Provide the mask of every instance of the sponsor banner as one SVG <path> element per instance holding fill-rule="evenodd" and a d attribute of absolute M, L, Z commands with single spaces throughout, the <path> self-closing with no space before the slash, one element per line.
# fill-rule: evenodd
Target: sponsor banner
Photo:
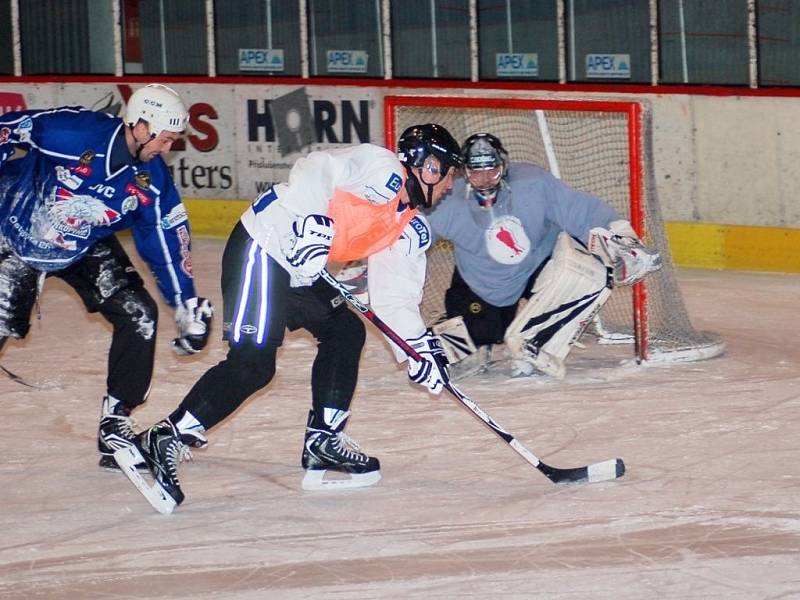
<path fill-rule="evenodd" d="M 282 49 L 238 49 L 239 63 L 239 71 L 270 72 L 282 72 L 284 69 L 284 54 Z"/>
<path fill-rule="evenodd" d="M 230 88 L 222 86 L 209 86 L 198 84 L 184 85 L 170 84 L 181 96 L 189 112 L 189 126 L 183 138 L 174 144 L 166 159 L 179 193 L 183 196 L 217 198 L 236 198 L 238 192 L 234 178 L 234 162 L 233 143 L 235 124 L 235 110 L 230 101 Z M 72 84 L 59 88 L 57 102 L 61 105 L 81 105 L 117 116 L 123 116 L 127 100 L 140 85 L 124 83 L 90 84 Z"/>
<path fill-rule="evenodd" d="M 510 77 L 538 77 L 539 73 L 538 68 L 538 53 L 496 53 L 496 75 Z"/>
<path fill-rule="evenodd" d="M 240 199 L 252 199 L 275 183 L 287 180 L 290 168 L 297 159 L 311 151 L 340 147 L 366 142 L 383 144 L 382 90 L 373 88 L 321 86 L 241 85 L 234 88 L 234 103 L 237 108 L 236 131 L 236 178 L 239 183 Z"/>
<path fill-rule="evenodd" d="M 21 110 L 40 108 L 50 108 L 57 105 L 57 87 L 54 85 L 31 85 L 4 83 L 0 83 L 0 114 Z"/>
<path fill-rule="evenodd" d="M 587 78 L 630 78 L 630 54 L 586 54 L 586 74 Z"/>
<path fill-rule="evenodd" d="M 287 180 L 290 167 L 300 157 L 312 151 L 368 142 L 383 144 L 382 90 L 375 88 L 338 87 L 332 86 L 170 84 L 181 95 L 190 113 L 188 132 L 172 149 L 166 159 L 179 193 L 184 197 L 251 200 L 275 183 Z M 79 105 L 122 117 L 129 96 L 142 84 L 114 83 L 71 84 L 44 84 L 0 85 L 0 101 L 12 108 L 48 108 L 65 105 Z"/>
<path fill-rule="evenodd" d="M 359 50 L 328 50 L 326 54 L 327 56 L 327 73 L 358 73 L 363 74 L 367 72 L 368 58 L 368 52 Z"/>

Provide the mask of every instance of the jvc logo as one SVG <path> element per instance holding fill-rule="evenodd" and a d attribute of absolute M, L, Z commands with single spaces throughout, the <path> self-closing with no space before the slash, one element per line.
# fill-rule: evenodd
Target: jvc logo
<path fill-rule="evenodd" d="M 89 190 L 96 192 L 98 194 L 110 199 L 114 197 L 115 191 L 114 187 L 106 185 L 100 184 L 95 184 L 91 186 L 90 185 Z"/>

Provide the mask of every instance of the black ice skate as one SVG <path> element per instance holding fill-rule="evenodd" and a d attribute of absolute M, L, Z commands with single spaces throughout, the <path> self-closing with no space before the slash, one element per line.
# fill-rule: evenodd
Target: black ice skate
<path fill-rule="evenodd" d="M 184 499 L 177 473 L 178 462 L 191 459 L 190 447 L 199 448 L 207 444 L 206 438 L 197 432 L 189 432 L 179 433 L 169 420 L 163 420 L 142 433 L 137 437 L 135 446 L 119 450 L 114 453 L 114 458 L 131 481 L 154 508 L 163 514 L 171 513 Z M 153 484 L 149 485 L 134 467 L 136 461 L 144 459 L 153 477 Z"/>
<path fill-rule="evenodd" d="M 110 396 L 104 396 L 102 401 L 101 416 L 98 433 L 98 450 L 100 454 L 99 466 L 110 471 L 119 472 L 119 467 L 113 457 L 115 450 L 134 445 L 135 434 L 134 430 L 135 422 L 130 416 L 131 410 L 116 399 Z M 142 461 L 135 466 L 140 471 L 147 471 L 147 465 Z"/>
<path fill-rule="evenodd" d="M 350 412 L 333 409 L 325 409 L 324 419 L 311 410 L 309 414 L 302 457 L 302 465 L 306 472 L 302 485 L 304 490 L 318 490 L 356 488 L 371 486 L 380 480 L 380 465 L 378 459 L 364 454 L 356 443 L 343 432 Z M 349 478 L 324 478 L 328 471 L 349 475 Z"/>

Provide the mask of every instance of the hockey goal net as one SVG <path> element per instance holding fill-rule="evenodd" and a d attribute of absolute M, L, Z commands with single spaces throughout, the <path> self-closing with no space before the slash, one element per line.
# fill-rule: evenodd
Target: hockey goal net
<path fill-rule="evenodd" d="M 663 257 L 664 267 L 633 287 L 617 287 L 589 331 L 597 335 L 600 343 L 632 343 L 637 360 L 664 361 L 687 361 L 708 358 L 721 354 L 725 346 L 717 334 L 697 330 L 692 326 L 677 282 L 654 183 L 651 149 L 650 115 L 647 103 L 615 100 L 564 99 L 479 98 L 434 96 L 386 96 L 384 103 L 387 148 L 394 148 L 398 136 L 408 126 L 423 123 L 437 123 L 446 127 L 459 142 L 474 133 L 489 132 L 500 138 L 512 161 L 527 161 L 547 168 L 573 188 L 589 192 L 605 200 L 630 222 L 646 244 L 657 248 Z M 429 252 L 427 277 L 422 308 L 423 316 L 429 326 L 444 317 L 444 294 L 451 281 L 454 264 L 451 244 L 440 242 Z"/>

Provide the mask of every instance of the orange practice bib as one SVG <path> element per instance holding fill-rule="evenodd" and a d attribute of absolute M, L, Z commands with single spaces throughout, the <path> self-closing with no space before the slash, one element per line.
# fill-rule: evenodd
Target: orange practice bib
<path fill-rule="evenodd" d="M 337 190 L 329 204 L 328 215 L 334 222 L 334 236 L 329 258 L 333 262 L 343 262 L 365 258 L 388 247 L 396 241 L 407 224 L 417 213 L 416 209 L 405 211 L 398 216 L 399 197 L 384 205 L 374 205 L 363 199 L 348 193 Z"/>

